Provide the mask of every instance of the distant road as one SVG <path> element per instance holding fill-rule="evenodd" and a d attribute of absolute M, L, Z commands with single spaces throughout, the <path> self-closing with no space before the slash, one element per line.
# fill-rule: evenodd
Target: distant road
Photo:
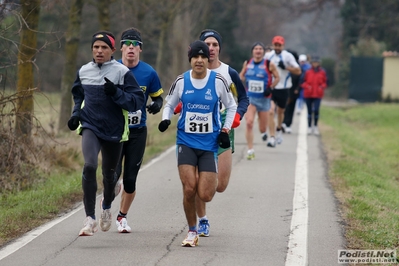
<path fill-rule="evenodd" d="M 178 176 L 175 155 L 173 147 L 144 167 L 139 174 L 136 197 L 128 216 L 129 225 L 133 228 L 131 234 L 119 234 L 114 224 L 108 232 L 99 231 L 93 237 L 77 237 L 85 217 L 82 205 L 72 212 L 29 233 L 0 250 L 0 266 L 60 266 L 83 265 L 87 266 L 112 265 L 122 266 L 139 265 L 252 265 L 337 265 L 337 251 L 344 248 L 343 228 L 337 210 L 336 202 L 327 177 L 326 161 L 322 151 L 319 137 L 306 135 L 306 115 L 303 111 L 302 116 L 294 116 L 293 134 L 285 134 L 283 143 L 275 148 L 269 148 L 261 140 L 259 132 L 255 136 L 255 160 L 250 161 L 246 160 L 245 119 L 236 132 L 235 152 L 233 156 L 233 170 L 229 186 L 223 194 L 216 194 L 212 202 L 208 204 L 208 217 L 211 225 L 210 238 L 200 238 L 199 246 L 192 248 L 184 248 L 180 245 L 188 230 L 182 206 L 182 187 Z M 117 215 L 120 197 L 113 202 L 112 210 L 113 218 Z M 95 213 L 100 217 L 99 202 Z"/>

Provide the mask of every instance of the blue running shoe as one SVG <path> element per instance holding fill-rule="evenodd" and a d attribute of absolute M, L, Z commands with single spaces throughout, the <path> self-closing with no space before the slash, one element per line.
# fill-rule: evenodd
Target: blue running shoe
<path fill-rule="evenodd" d="M 199 221 L 198 230 L 198 235 L 201 236 L 208 237 L 209 235 L 209 226 L 210 228 L 209 221 L 206 219 L 204 219 Z"/>

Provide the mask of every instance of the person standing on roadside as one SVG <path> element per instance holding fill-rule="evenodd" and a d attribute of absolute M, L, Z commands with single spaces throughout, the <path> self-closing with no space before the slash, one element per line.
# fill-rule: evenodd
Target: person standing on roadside
<path fill-rule="evenodd" d="M 318 128 L 319 111 L 322 98 L 324 95 L 324 91 L 327 87 L 327 75 L 325 71 L 320 64 L 320 60 L 319 56 L 311 56 L 311 68 L 305 72 L 304 78 L 301 86 L 304 91 L 304 99 L 307 106 L 308 114 L 308 134 L 320 135 Z M 312 127 L 312 114 L 313 116 L 313 120 L 314 122 Z"/>
<path fill-rule="evenodd" d="M 275 147 L 276 143 L 281 144 L 283 140 L 282 135 L 282 125 L 284 117 L 284 113 L 289 95 L 289 90 L 292 86 L 291 74 L 297 75 L 301 75 L 301 70 L 293 55 L 285 50 L 284 51 L 285 39 L 281 36 L 275 36 L 272 40 L 273 50 L 270 52 L 265 54 L 264 58 L 274 63 L 277 67 L 279 73 L 280 79 L 279 83 L 274 88 L 272 92 L 272 105 L 270 113 L 271 118 L 269 121 L 269 131 L 271 136 L 268 141 L 267 146 L 271 147 Z M 274 117 L 274 111 L 276 105 L 277 119 L 277 125 L 275 124 Z"/>
<path fill-rule="evenodd" d="M 251 160 L 255 158 L 255 154 L 253 146 L 253 126 L 256 113 L 258 114 L 259 131 L 262 133 L 262 140 L 267 141 L 267 133 L 266 133 L 268 122 L 272 90 L 280 80 L 276 66 L 274 64 L 263 58 L 265 51 L 265 47 L 263 43 L 259 42 L 255 42 L 252 46 L 251 50 L 252 54 L 252 58 L 248 61 L 244 62 L 242 71 L 240 73 L 240 78 L 246 82 L 247 93 L 249 97 L 250 104 L 247 112 L 245 116 L 246 120 L 246 132 L 245 134 L 248 148 L 247 155 L 247 159 Z"/>
<path fill-rule="evenodd" d="M 103 182 L 104 187 L 101 208 L 102 212 L 99 221 L 100 228 L 104 231 L 108 231 L 112 221 L 110 209 L 115 196 L 114 188 L 116 183 L 115 172 L 121 154 L 123 143 L 128 138 L 127 112 L 140 109 L 144 104 L 144 95 L 134 76 L 127 67 L 114 60 L 112 56 L 115 50 L 115 37 L 111 32 L 101 31 L 93 34 L 91 44 L 93 60 L 80 68 L 72 88 L 73 99 L 75 104 L 68 126 L 70 130 L 77 130 L 82 137 L 82 149 L 84 160 L 84 164 L 82 176 L 83 200 L 86 216 L 83 228 L 79 231 L 79 236 L 91 236 L 98 230 L 95 212 L 95 208 L 97 188 L 96 172 L 98 165 L 98 156 L 101 150 Z"/>
<path fill-rule="evenodd" d="M 163 91 L 160 80 L 156 71 L 148 64 L 140 60 L 140 56 L 143 44 L 140 31 L 135 28 L 130 28 L 121 33 L 121 46 L 122 58 L 118 61 L 127 67 L 133 73 L 145 96 L 145 103 L 150 96 L 152 101 L 150 105 L 146 107 L 145 105 L 140 109 L 133 112 L 129 112 L 128 116 L 129 128 L 129 140 L 124 142 L 122 153 L 118 167 L 116 171 L 117 179 L 121 176 L 123 163 L 123 189 L 121 197 L 120 207 L 116 222 L 117 228 L 120 233 L 131 233 L 131 228 L 127 222 L 127 214 L 134 199 L 136 194 L 136 180 L 142 163 L 146 145 L 147 135 L 147 128 L 146 124 L 147 116 L 147 111 L 151 114 L 156 114 L 161 110 L 163 103 L 162 95 Z"/>
<path fill-rule="evenodd" d="M 162 133 L 170 126 L 170 119 L 174 113 L 175 107 L 181 102 L 182 106 L 177 125 L 176 151 L 179 174 L 183 187 L 183 204 L 189 229 L 187 236 L 182 242 L 182 246 L 196 246 L 198 242 L 196 201 L 196 196 L 205 202 L 210 202 L 216 192 L 218 181 L 217 175 L 218 169 L 217 158 L 218 146 L 226 149 L 230 147 L 229 133 L 237 110 L 237 106 L 228 84 L 222 75 L 208 69 L 210 54 L 208 44 L 199 40 L 190 44 L 188 54 L 191 70 L 179 75 L 169 90 L 162 116 L 162 120 L 158 127 Z M 220 102 L 226 107 L 226 118 L 223 124 L 221 121 Z"/>

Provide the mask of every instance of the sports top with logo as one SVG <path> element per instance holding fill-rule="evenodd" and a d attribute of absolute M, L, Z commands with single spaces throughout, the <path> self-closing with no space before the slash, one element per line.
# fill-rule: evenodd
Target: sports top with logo
<path fill-rule="evenodd" d="M 146 103 L 149 96 L 153 97 L 157 97 L 163 94 L 163 90 L 159 78 L 155 70 L 148 64 L 142 61 L 138 61 L 140 62 L 134 67 L 129 69 L 134 75 L 138 83 L 143 91 L 145 95 L 145 101 Z M 135 128 L 139 127 L 146 126 L 146 117 L 147 119 L 146 105 L 144 104 L 142 108 L 134 112 L 128 112 L 128 120 L 129 128 Z M 117 62 L 122 63 L 121 59 Z"/>
<path fill-rule="evenodd" d="M 276 54 L 274 50 L 273 51 L 266 53 L 264 57 L 266 59 L 278 66 L 279 62 L 283 61 L 284 65 L 292 67 L 299 67 L 298 63 L 296 61 L 294 56 L 290 53 L 285 50 L 282 50 L 280 54 Z M 286 69 L 281 69 L 280 67 L 276 67 L 280 77 L 280 81 L 279 82 L 275 87 L 274 89 L 288 89 L 292 87 L 292 84 L 290 72 Z"/>
<path fill-rule="evenodd" d="M 204 88 L 198 89 L 193 86 L 190 79 L 190 71 L 184 72 L 184 87 L 182 92 L 181 99 L 184 105 L 177 126 L 177 144 L 182 144 L 197 149 L 217 152 L 218 149 L 217 140 L 221 127 L 219 107 L 219 98 L 216 92 L 215 83 L 216 72 L 211 71 L 207 84 Z"/>
<path fill-rule="evenodd" d="M 272 78 L 270 72 L 268 68 L 267 60 L 263 59 L 259 63 L 255 63 L 252 58 L 247 65 L 245 76 L 247 89 L 247 93 L 248 97 L 259 98 L 263 98 L 265 90 L 271 85 Z"/>

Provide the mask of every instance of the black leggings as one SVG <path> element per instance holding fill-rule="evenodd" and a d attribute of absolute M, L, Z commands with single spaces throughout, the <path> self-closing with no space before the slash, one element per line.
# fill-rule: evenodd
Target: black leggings
<path fill-rule="evenodd" d="M 129 140 L 123 144 L 123 148 L 119 163 L 116 171 L 117 179 L 121 176 L 122 170 L 122 163 L 123 165 L 123 177 L 124 191 L 130 194 L 136 191 L 136 182 L 139 170 L 141 166 L 143 160 L 143 156 L 145 151 L 147 135 L 147 127 L 144 126 L 140 128 L 131 128 L 129 134 Z M 122 161 L 124 157 L 124 163 Z"/>
<path fill-rule="evenodd" d="M 82 134 L 82 150 L 84 158 L 84 165 L 82 177 L 83 199 L 86 215 L 87 216 L 95 217 L 95 208 L 97 188 L 96 172 L 98 165 L 98 156 L 101 150 L 102 160 L 102 170 L 104 190 L 103 195 L 104 196 L 103 205 L 111 207 L 111 204 L 115 196 L 114 191 L 116 182 L 115 177 L 115 171 L 121 154 L 123 142 L 115 142 L 105 141 L 99 138 L 89 129 L 83 129 Z"/>

